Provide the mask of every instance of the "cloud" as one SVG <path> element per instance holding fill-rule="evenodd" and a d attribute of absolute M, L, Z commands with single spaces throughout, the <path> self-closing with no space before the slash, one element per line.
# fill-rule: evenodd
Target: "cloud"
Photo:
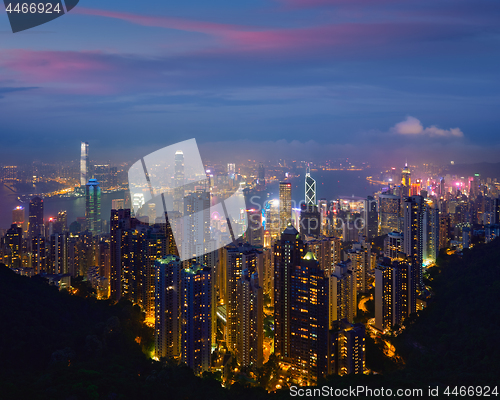
<path fill-rule="evenodd" d="M 447 130 L 439 128 L 434 125 L 424 128 L 421 122 L 416 118 L 408 116 L 405 121 L 400 122 L 396 124 L 392 129 L 391 127 L 391 132 L 400 135 L 412 136 L 416 137 L 419 136 L 455 138 L 460 138 L 464 137 L 463 132 L 458 128 L 452 128 Z"/>

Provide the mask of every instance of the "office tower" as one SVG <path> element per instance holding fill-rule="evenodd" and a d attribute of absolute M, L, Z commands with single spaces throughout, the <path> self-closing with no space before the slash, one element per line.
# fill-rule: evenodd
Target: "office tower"
<path fill-rule="evenodd" d="M 8 252 L 8 266 L 12 268 L 18 268 L 22 267 L 22 229 L 15 224 L 12 224 L 10 229 L 8 229 L 6 233 L 4 238 L 4 242 Z"/>
<path fill-rule="evenodd" d="M 262 211 L 260 210 L 250 209 L 252 210 L 247 210 L 248 222 L 248 227 L 246 235 L 246 238 L 249 243 L 254 246 L 263 246 L 264 238 L 264 231 L 262 217 Z"/>
<path fill-rule="evenodd" d="M 185 178 L 184 157 L 183 152 L 179 150 L 180 151 L 176 151 L 174 158 L 174 192 L 173 205 L 174 211 L 180 212 L 182 213 L 184 209 L 183 200 L 185 192 L 184 188 L 185 182 Z"/>
<path fill-rule="evenodd" d="M 242 272 L 241 277 L 238 281 L 238 304 L 239 302 L 237 341 L 238 340 L 237 361 L 240 366 L 246 368 L 258 368 L 262 365 L 263 359 L 263 290 L 259 283 L 259 277 L 258 272 L 245 268 Z"/>
<path fill-rule="evenodd" d="M 399 253 L 403 253 L 403 234 L 399 232 L 389 232 L 387 236 L 384 241 L 384 256 L 390 258 L 391 260 L 395 260 L 399 257 Z"/>
<path fill-rule="evenodd" d="M 384 193 L 379 195 L 379 221 L 380 235 L 384 235 L 394 231 L 399 231 L 400 229 L 399 223 L 400 205 L 400 197 L 388 193 Z"/>
<path fill-rule="evenodd" d="M 239 292 L 238 285 L 244 271 L 247 270 L 249 276 L 258 271 L 259 267 L 259 262 L 262 255 L 261 251 L 248 244 L 240 244 L 236 245 L 232 244 L 225 247 L 224 251 L 225 269 L 225 292 L 222 293 L 222 303 L 226 305 L 226 327 L 227 347 L 233 354 L 237 354 L 240 347 L 239 342 L 240 337 L 239 335 L 241 319 L 242 318 L 240 307 L 242 300 L 239 296 Z"/>
<path fill-rule="evenodd" d="M 260 163 L 259 165 L 258 172 L 258 181 L 259 185 L 265 185 L 265 168 L 263 164 L 264 163 Z"/>
<path fill-rule="evenodd" d="M 318 205 L 313 205 L 301 204 L 300 223 L 300 233 L 303 238 L 307 236 L 315 238 L 319 238 L 321 235 L 321 227 L 320 222 L 321 218 L 318 209 Z"/>
<path fill-rule="evenodd" d="M 67 255 L 67 241 L 66 234 L 57 232 L 50 235 L 48 245 L 49 245 L 48 249 L 47 268 L 47 272 L 53 274 L 64 274 L 68 272 L 67 263 L 68 258 Z"/>
<path fill-rule="evenodd" d="M 405 166 L 402 171 L 401 182 L 401 189 L 402 189 L 401 193 L 403 198 L 410 196 L 411 184 L 411 172 L 406 162 Z"/>
<path fill-rule="evenodd" d="M 279 187 L 279 196 L 280 196 L 279 200 L 280 226 L 280 232 L 284 231 L 291 222 L 292 211 L 291 194 L 291 183 L 287 182 L 280 182 Z"/>
<path fill-rule="evenodd" d="M 125 200 L 123 199 L 113 199 L 112 202 L 112 209 L 115 210 L 120 210 L 125 208 L 124 206 Z"/>
<path fill-rule="evenodd" d="M 194 370 L 195 374 L 200 375 L 205 371 L 209 370 L 211 363 L 212 295 L 212 284 L 211 279 L 212 273 L 210 268 L 199 264 L 193 264 L 190 268 L 182 269 L 181 275 L 181 360 L 188 366 Z"/>
<path fill-rule="evenodd" d="M 81 149 L 80 172 L 80 184 L 83 188 L 87 183 L 88 179 L 90 178 L 89 173 L 89 144 L 86 142 L 81 142 Z"/>
<path fill-rule="evenodd" d="M 311 385 L 316 383 L 318 379 L 327 375 L 328 365 L 327 361 L 329 320 L 328 314 L 329 304 L 329 295 L 328 280 L 313 253 L 307 252 L 298 265 L 292 266 L 290 280 L 291 285 L 290 306 L 290 353 L 291 363 L 295 369 L 298 376 L 303 378 L 306 383 Z"/>
<path fill-rule="evenodd" d="M 87 229 L 94 234 L 97 234 L 101 232 L 101 190 L 98 181 L 94 179 L 90 179 L 86 186 L 86 211 L 85 216 Z"/>
<path fill-rule="evenodd" d="M 469 196 L 471 200 L 475 201 L 478 196 L 479 196 L 480 192 L 480 174 L 474 174 L 474 177 L 470 177 L 469 180 Z"/>
<path fill-rule="evenodd" d="M 122 254 L 124 249 L 125 251 L 123 240 L 124 232 L 131 229 L 132 225 L 132 221 L 130 209 L 122 209 L 120 210 L 112 210 L 110 220 L 110 238 L 111 268 L 110 291 L 111 298 L 117 301 L 122 297 L 122 275 L 123 271 L 122 262 Z"/>
<path fill-rule="evenodd" d="M 350 259 L 339 263 L 334 266 L 332 274 L 329 277 L 329 323 L 332 327 L 333 322 L 344 318 L 353 323 L 357 313 L 357 279 L 355 266 Z"/>
<path fill-rule="evenodd" d="M 180 344 L 181 333 L 180 329 L 181 307 L 181 275 L 182 267 L 179 257 L 173 255 L 169 255 L 159 259 L 155 263 L 155 332 L 155 355 L 158 360 L 163 357 L 170 358 L 179 358 L 181 349 Z"/>
<path fill-rule="evenodd" d="M 422 269 L 423 261 L 423 246 L 424 242 L 423 233 L 424 198 L 420 196 L 411 196 L 406 199 L 404 203 L 404 252 L 410 258 L 411 262 L 409 274 L 409 314 L 416 312 L 416 304 L 418 292 L 422 289 L 423 285 Z"/>
<path fill-rule="evenodd" d="M 365 338 L 366 334 L 364 325 L 360 323 L 353 324 L 344 319 L 337 322 L 334 330 L 330 331 L 330 349 L 329 353 L 336 356 L 330 357 L 332 361 L 329 370 L 329 374 L 336 374 L 342 376 L 349 374 L 363 374 L 365 365 Z"/>
<path fill-rule="evenodd" d="M 229 179 L 230 179 L 234 180 L 236 176 L 236 168 L 234 163 L 228 163 L 227 166 L 227 171 Z"/>
<path fill-rule="evenodd" d="M 202 257 L 207 251 L 210 238 L 210 193 L 203 190 L 198 190 L 197 192 L 188 194 L 184 199 L 184 217 L 183 219 L 182 246 L 181 250 L 183 259 L 189 259 L 195 257 Z"/>
<path fill-rule="evenodd" d="M 451 223 L 450 220 L 450 216 L 445 214 L 440 214 L 439 219 L 439 249 L 443 249 L 448 247 L 449 239 L 450 227 Z"/>
<path fill-rule="evenodd" d="M 371 240 L 378 235 L 378 221 L 377 202 L 372 195 L 367 197 L 366 216 L 366 235 L 368 240 Z"/>
<path fill-rule="evenodd" d="M 274 247 L 274 291 L 275 345 L 275 354 L 282 359 L 287 359 L 291 356 L 290 327 L 291 321 L 290 317 L 291 305 L 291 277 L 292 269 L 300 264 L 306 248 L 298 232 L 294 227 L 289 225 L 282 234 L 279 240 L 276 241 Z"/>
<path fill-rule="evenodd" d="M 310 166 L 308 165 L 306 170 L 305 181 L 305 204 L 308 205 L 316 205 L 316 181 L 311 177 L 310 172 Z"/>
<path fill-rule="evenodd" d="M 30 239 L 39 235 L 43 234 L 43 219 L 44 215 L 43 198 L 35 197 L 30 200 L 29 207 L 29 225 L 28 230 Z"/>
<path fill-rule="evenodd" d="M 318 209 L 320 216 L 320 234 L 324 236 L 328 236 L 331 233 L 332 229 L 330 215 L 329 217 L 328 203 L 326 199 L 320 199 L 318 202 Z M 299 222 L 300 220 L 300 213 L 299 215 Z"/>
<path fill-rule="evenodd" d="M 427 201 L 424 207 L 423 230 L 423 260 L 427 266 L 436 262 L 439 252 L 439 232 L 440 228 L 439 221 L 439 209 L 435 207 L 434 203 L 430 201 Z"/>
<path fill-rule="evenodd" d="M 12 213 L 12 223 L 23 229 L 25 218 L 25 211 L 24 207 L 20 206 L 16 206 L 18 207 L 15 207 Z"/>

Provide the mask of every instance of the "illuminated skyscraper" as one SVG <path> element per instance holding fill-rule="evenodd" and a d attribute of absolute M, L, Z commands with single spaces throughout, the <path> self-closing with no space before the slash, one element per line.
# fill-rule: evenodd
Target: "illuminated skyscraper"
<path fill-rule="evenodd" d="M 22 265 L 21 261 L 22 259 L 22 228 L 18 227 L 16 224 L 12 224 L 10 229 L 5 234 L 4 242 L 7 248 L 8 252 L 8 266 L 12 268 L 20 268 Z"/>
<path fill-rule="evenodd" d="M 89 178 L 89 144 L 86 142 L 81 142 L 81 149 L 80 172 L 80 184 L 82 187 L 86 185 Z"/>
<path fill-rule="evenodd" d="M 292 269 L 300 264 L 306 248 L 298 232 L 293 226 L 289 225 L 283 232 L 279 240 L 276 241 L 274 247 L 274 307 L 275 329 L 275 354 L 282 359 L 289 359 L 291 355 L 291 318 L 290 314 L 291 308 L 291 277 Z"/>
<path fill-rule="evenodd" d="M 308 384 L 315 384 L 319 378 L 327 375 L 328 361 L 327 363 L 329 322 L 328 313 L 329 304 L 328 285 L 328 280 L 313 253 L 307 252 L 299 264 L 291 267 L 290 326 L 290 354 L 291 362 L 298 376 L 302 377 Z"/>
<path fill-rule="evenodd" d="M 262 365 L 263 359 L 263 290 L 259 283 L 259 277 L 257 272 L 248 269 L 244 269 L 238 282 L 238 301 L 239 305 L 238 320 L 238 332 L 237 339 L 238 343 L 237 358 L 238 364 L 243 367 L 258 368 Z"/>
<path fill-rule="evenodd" d="M 305 204 L 308 205 L 316 205 L 316 181 L 311 177 L 310 172 L 310 168 L 308 164 L 306 171 L 305 182 Z"/>
<path fill-rule="evenodd" d="M 348 374 L 363 374 L 365 365 L 365 337 L 366 333 L 364 324 L 359 323 L 353 324 L 344 319 L 336 322 L 336 326 L 334 330 L 330 332 L 330 354 L 334 354 L 334 357 L 329 357 L 331 364 L 329 370 L 329 374 L 336 374 L 342 376 Z"/>
<path fill-rule="evenodd" d="M 125 200 L 123 199 L 113 199 L 112 202 L 112 209 L 114 210 L 118 210 L 126 208 L 124 206 Z"/>
<path fill-rule="evenodd" d="M 284 231 L 288 225 L 291 221 L 292 215 L 291 190 L 291 182 L 280 182 L 279 188 L 279 192 L 280 200 L 279 198 L 280 221 L 280 232 Z"/>
<path fill-rule="evenodd" d="M 236 168 L 234 163 L 228 163 L 227 166 L 227 171 L 229 179 L 233 179 L 234 180 L 236 176 Z"/>
<path fill-rule="evenodd" d="M 25 219 L 25 210 L 23 206 L 18 206 L 13 210 L 12 215 L 12 223 L 16 225 L 21 228 L 23 228 Z"/>
<path fill-rule="evenodd" d="M 159 360 L 161 357 L 176 358 L 180 357 L 180 341 L 181 333 L 180 329 L 181 305 L 181 275 L 182 267 L 179 257 L 169 255 L 155 261 L 155 268 L 156 270 L 155 281 L 155 355 Z"/>
<path fill-rule="evenodd" d="M 263 164 L 264 163 L 260 163 L 259 165 L 258 172 L 258 183 L 261 185 L 265 185 L 265 168 Z"/>
<path fill-rule="evenodd" d="M 183 201 L 184 206 L 183 231 L 182 236 L 183 238 L 181 252 L 184 260 L 207 253 L 210 237 L 210 193 L 203 190 L 198 190 L 197 192 L 188 194 Z"/>
<path fill-rule="evenodd" d="M 401 183 L 402 187 L 402 194 L 403 198 L 408 196 L 410 195 L 411 185 L 411 173 L 407 163 L 405 163 L 405 166 L 402 171 Z"/>
<path fill-rule="evenodd" d="M 47 272 L 54 274 L 64 274 L 68 272 L 67 263 L 68 258 L 67 253 L 67 239 L 66 234 L 57 232 L 55 232 L 50 236 L 49 241 L 49 252 L 47 262 Z"/>
<path fill-rule="evenodd" d="M 98 181 L 94 179 L 90 179 L 86 186 L 86 211 L 85 215 L 87 227 L 88 230 L 94 234 L 97 234 L 101 232 L 101 190 Z"/>
<path fill-rule="evenodd" d="M 303 204 L 301 205 L 300 220 L 300 233 L 304 239 L 306 235 L 307 236 L 315 238 L 319 238 L 321 234 L 321 218 L 319 210 L 317 205 L 309 204 L 311 205 Z"/>
<path fill-rule="evenodd" d="M 40 197 L 35 197 L 30 200 L 29 207 L 29 225 L 28 229 L 30 238 L 33 238 L 43 233 L 43 220 L 44 212 L 43 201 Z"/>
<path fill-rule="evenodd" d="M 399 223 L 400 207 L 400 203 L 401 201 L 399 197 L 388 193 L 384 193 L 379 195 L 379 221 L 380 235 L 384 235 L 394 231 L 399 231 L 400 229 Z"/>
<path fill-rule="evenodd" d="M 426 264 L 435 263 L 439 253 L 439 209 L 435 207 L 434 202 L 427 201 L 424 206 L 423 235 L 424 240 L 423 247 L 423 259 Z"/>
<path fill-rule="evenodd" d="M 403 253 L 403 234 L 399 232 L 390 232 L 387 236 L 384 241 L 384 256 L 389 258 L 393 260 L 397 259 L 399 253 Z"/>
<path fill-rule="evenodd" d="M 411 259 L 411 263 L 409 273 L 409 314 L 416 312 L 416 306 L 417 296 L 423 285 L 422 275 L 423 253 L 424 237 L 423 220 L 424 212 L 423 208 L 424 199 L 420 196 L 411 196 L 406 199 L 404 205 L 404 253 Z"/>
<path fill-rule="evenodd" d="M 173 203 L 174 211 L 181 212 L 181 214 L 184 210 L 183 204 L 184 192 L 185 178 L 184 157 L 183 152 L 179 150 L 180 151 L 176 151 L 174 159 L 175 164 L 174 167 L 174 196 Z"/>
<path fill-rule="evenodd" d="M 194 370 L 195 374 L 200 375 L 205 371 L 209 370 L 211 363 L 212 295 L 212 284 L 211 279 L 212 273 L 210 268 L 199 264 L 193 264 L 190 268 L 182 269 L 181 275 L 181 359 L 188 366 Z"/>
<path fill-rule="evenodd" d="M 344 318 L 351 322 L 353 322 L 357 312 L 357 279 L 355 266 L 350 259 L 339 263 L 334 266 L 332 274 L 329 277 L 329 323 L 332 327 L 333 322 Z"/>
<path fill-rule="evenodd" d="M 371 240 L 378 235 L 378 220 L 377 203 L 373 196 L 367 196 L 367 207 L 365 208 L 366 216 L 366 235 L 368 240 Z"/>

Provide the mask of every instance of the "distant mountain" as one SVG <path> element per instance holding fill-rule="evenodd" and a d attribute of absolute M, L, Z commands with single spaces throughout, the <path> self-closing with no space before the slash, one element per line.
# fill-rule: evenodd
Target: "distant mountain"
<path fill-rule="evenodd" d="M 464 164 L 448 165 L 446 169 L 447 173 L 461 177 L 466 177 L 473 176 L 477 173 L 481 175 L 481 177 L 485 178 L 489 177 L 493 179 L 494 178 L 500 179 L 500 163 L 492 163 L 482 162 L 484 163 Z"/>

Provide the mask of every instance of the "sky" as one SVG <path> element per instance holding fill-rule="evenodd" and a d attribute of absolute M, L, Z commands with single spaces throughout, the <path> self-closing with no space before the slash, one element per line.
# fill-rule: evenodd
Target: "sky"
<path fill-rule="evenodd" d="M 388 160 L 447 162 L 499 161 L 500 83 L 500 0 L 232 0 L 187 0 L 182 2 L 82 0 L 70 13 L 42 26 L 12 34 L 5 11 L 0 12 L 0 162 L 77 159 L 80 141 L 89 141 L 92 159 L 132 162 L 156 149 L 195 137 L 205 158 L 228 161 L 246 157 L 263 160 L 284 157 L 303 159 L 347 157 L 382 163 Z"/>

